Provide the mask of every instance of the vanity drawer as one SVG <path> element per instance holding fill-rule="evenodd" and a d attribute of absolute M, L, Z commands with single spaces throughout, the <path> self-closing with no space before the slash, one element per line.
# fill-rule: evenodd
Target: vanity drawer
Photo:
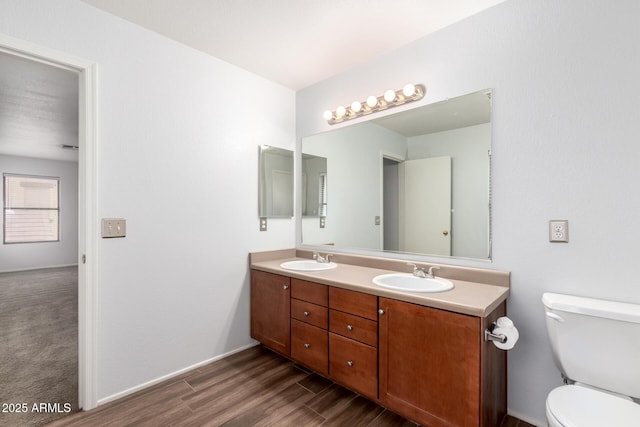
<path fill-rule="evenodd" d="M 329 373 L 331 378 L 351 389 L 371 398 L 377 399 L 378 391 L 377 349 L 361 343 L 330 332 L 329 337 L 330 366 Z"/>
<path fill-rule="evenodd" d="M 328 286 L 320 284 L 309 282 L 303 280 L 292 278 L 291 281 L 291 297 L 297 299 L 306 301 L 327 307 L 328 305 Z"/>
<path fill-rule="evenodd" d="M 328 333 L 327 331 L 305 323 L 292 319 L 291 322 L 291 356 L 293 359 L 323 375 L 328 375 Z"/>
<path fill-rule="evenodd" d="M 329 290 L 329 308 L 356 315 L 362 317 L 376 321 L 378 317 L 377 311 L 378 305 L 376 296 L 359 292 L 339 288 L 331 287 Z"/>
<path fill-rule="evenodd" d="M 295 299 L 291 298 L 291 317 L 298 320 L 305 322 L 326 330 L 328 327 L 328 308 L 305 301 Z"/>
<path fill-rule="evenodd" d="M 329 314 L 330 318 L 329 325 L 329 331 L 353 339 L 374 347 L 377 347 L 378 326 L 376 321 L 371 320 L 332 309 Z M 292 306 L 292 316 L 293 314 L 293 304 Z"/>

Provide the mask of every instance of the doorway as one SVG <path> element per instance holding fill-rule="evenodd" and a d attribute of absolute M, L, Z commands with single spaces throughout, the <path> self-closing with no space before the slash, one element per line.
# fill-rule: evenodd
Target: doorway
<path fill-rule="evenodd" d="M 98 229 L 98 223 L 96 211 L 96 64 L 65 53 L 11 37 L 0 35 L 0 52 L 72 71 L 77 73 L 79 86 L 78 107 L 78 229 L 77 278 L 78 340 L 78 407 L 87 410 L 97 407 L 96 378 L 97 374 L 96 339 L 96 253 Z"/>

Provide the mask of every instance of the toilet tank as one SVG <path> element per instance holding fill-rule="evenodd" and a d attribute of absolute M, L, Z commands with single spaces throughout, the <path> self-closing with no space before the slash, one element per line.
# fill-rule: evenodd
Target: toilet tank
<path fill-rule="evenodd" d="M 550 293 L 544 293 L 542 299 L 545 309 L 547 329 L 556 365 L 571 380 L 635 398 L 640 398 L 640 305 Z"/>

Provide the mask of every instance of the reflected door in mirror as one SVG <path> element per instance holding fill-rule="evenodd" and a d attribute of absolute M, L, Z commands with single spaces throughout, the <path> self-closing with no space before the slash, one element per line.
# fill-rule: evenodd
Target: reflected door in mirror
<path fill-rule="evenodd" d="M 436 157 L 414 160 L 407 160 L 400 165 L 400 178 L 401 182 L 400 203 L 401 214 L 400 227 L 401 233 L 400 248 L 401 252 L 429 254 L 445 256 L 451 256 L 451 235 L 449 231 L 451 227 L 451 157 Z"/>

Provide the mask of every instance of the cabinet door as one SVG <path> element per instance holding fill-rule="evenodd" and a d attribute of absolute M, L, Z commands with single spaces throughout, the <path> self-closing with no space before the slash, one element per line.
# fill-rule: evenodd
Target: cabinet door
<path fill-rule="evenodd" d="M 376 321 L 377 320 L 378 298 L 374 295 L 333 287 L 329 287 L 329 307 L 332 309 L 348 313 Z"/>
<path fill-rule="evenodd" d="M 311 324 L 315 326 L 326 330 L 328 327 L 328 308 L 305 301 L 303 301 L 292 298 L 291 301 L 291 318 L 299 320 L 303 322 Z"/>
<path fill-rule="evenodd" d="M 291 278 L 291 297 L 297 299 L 310 302 L 319 305 L 326 307 L 328 306 L 328 286 L 316 283 L 306 281 L 294 278 Z"/>
<path fill-rule="evenodd" d="M 322 329 L 293 319 L 291 321 L 291 338 L 292 344 L 291 353 L 291 357 L 295 360 L 323 375 L 328 375 L 328 333 L 326 329 Z"/>
<path fill-rule="evenodd" d="M 376 348 L 341 336 L 330 332 L 329 337 L 329 375 L 338 382 L 370 398 L 377 399 L 377 387 L 378 383 L 377 370 L 377 352 Z"/>
<path fill-rule="evenodd" d="M 286 356 L 290 356 L 290 279 L 287 277 L 255 270 L 251 270 L 251 337 L 259 341 L 266 346 Z"/>
<path fill-rule="evenodd" d="M 378 330 L 378 326 L 377 322 L 347 313 L 335 310 L 330 310 L 329 319 L 329 324 L 330 332 L 344 336 L 351 339 L 359 341 L 370 346 L 377 347 Z"/>
<path fill-rule="evenodd" d="M 388 407 L 423 424 L 431 426 L 478 426 L 480 421 L 480 351 L 481 339 L 479 318 L 449 312 L 380 297 L 379 306 L 383 312 L 379 316 L 379 384 L 380 400 Z"/>

